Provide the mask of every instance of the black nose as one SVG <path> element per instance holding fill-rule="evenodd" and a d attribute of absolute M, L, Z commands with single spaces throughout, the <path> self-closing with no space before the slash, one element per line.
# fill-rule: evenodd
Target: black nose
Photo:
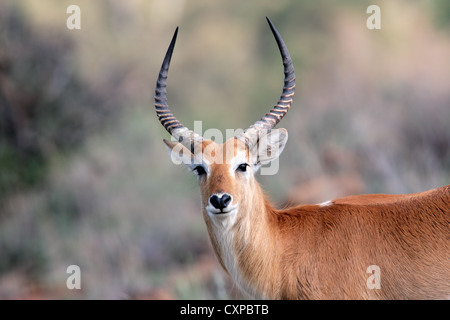
<path fill-rule="evenodd" d="M 223 194 L 220 198 L 216 195 L 212 195 L 210 198 L 210 202 L 214 207 L 214 208 L 222 210 L 222 209 L 226 208 L 231 201 L 232 199 L 230 195 L 228 194 Z"/>

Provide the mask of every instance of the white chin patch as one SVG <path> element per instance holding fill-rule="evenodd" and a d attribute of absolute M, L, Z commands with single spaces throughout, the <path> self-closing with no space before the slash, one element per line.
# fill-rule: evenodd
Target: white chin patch
<path fill-rule="evenodd" d="M 213 206 L 208 205 L 206 208 L 208 215 L 214 223 L 218 226 L 227 228 L 227 229 L 232 227 L 234 223 L 238 209 L 238 205 L 227 208 L 222 211 L 213 207 Z"/>

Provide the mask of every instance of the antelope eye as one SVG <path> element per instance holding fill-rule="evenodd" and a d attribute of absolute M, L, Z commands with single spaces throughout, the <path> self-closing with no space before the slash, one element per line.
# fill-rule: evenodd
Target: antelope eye
<path fill-rule="evenodd" d="M 202 176 L 200 175 L 206 174 L 206 173 L 205 169 L 201 166 L 198 166 L 194 168 L 193 171 L 195 171 L 197 175 Z"/>
<path fill-rule="evenodd" d="M 237 169 L 237 171 L 245 172 L 247 169 L 248 164 L 246 163 L 242 164 L 240 164 Z"/>

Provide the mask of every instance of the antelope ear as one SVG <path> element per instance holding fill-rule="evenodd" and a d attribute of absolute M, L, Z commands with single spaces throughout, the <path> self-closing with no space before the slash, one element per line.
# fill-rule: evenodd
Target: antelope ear
<path fill-rule="evenodd" d="M 169 154 L 173 163 L 177 165 L 182 164 L 187 165 L 191 165 L 194 161 L 194 155 L 184 146 L 180 143 L 166 140 L 167 139 L 162 139 L 165 144 L 169 152 Z"/>
<path fill-rule="evenodd" d="M 262 165 L 268 164 L 279 157 L 284 149 L 288 139 L 288 133 L 286 129 L 282 128 L 280 129 L 274 129 L 270 131 L 266 134 L 261 137 L 251 151 L 252 154 L 256 156 L 256 170 Z"/>

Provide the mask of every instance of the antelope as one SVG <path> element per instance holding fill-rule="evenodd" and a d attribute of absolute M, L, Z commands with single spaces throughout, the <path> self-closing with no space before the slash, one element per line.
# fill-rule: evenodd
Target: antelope
<path fill-rule="evenodd" d="M 277 104 L 261 119 L 239 134 L 221 144 L 208 140 L 181 124 L 169 109 L 166 96 L 166 81 L 178 31 L 177 27 L 162 64 L 157 81 L 155 95 L 155 108 L 159 120 L 175 141 L 163 140 L 173 160 L 177 160 L 197 175 L 201 195 L 203 216 L 215 255 L 223 268 L 246 295 L 258 299 L 450 299 L 450 185 L 415 194 L 395 195 L 380 194 L 348 196 L 318 204 L 299 205 L 283 209 L 274 209 L 255 178 L 255 174 L 261 166 L 278 159 L 288 139 L 287 129 L 273 129 L 287 113 L 293 101 L 295 86 L 294 67 L 285 43 L 271 21 L 267 19 L 282 56 L 285 76 L 283 90 Z M 369 286 L 371 265 L 379 269 L 379 284 L 376 288 Z"/>

